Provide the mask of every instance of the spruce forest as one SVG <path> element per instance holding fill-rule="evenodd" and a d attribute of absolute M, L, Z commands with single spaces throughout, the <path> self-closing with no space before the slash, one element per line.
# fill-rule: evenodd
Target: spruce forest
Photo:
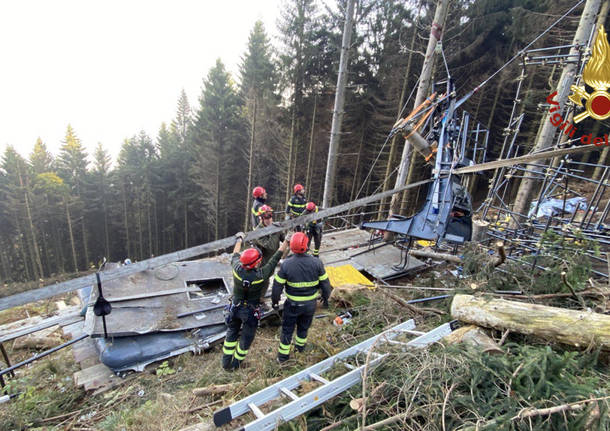
<path fill-rule="evenodd" d="M 232 235 L 237 231 L 252 228 L 247 226 L 252 187 L 260 184 L 267 189 L 273 209 L 282 211 L 296 181 L 305 185 L 309 199 L 321 204 L 346 1 L 324 3 L 309 0 L 286 0 L 274 39 L 260 21 L 250 31 L 237 77 L 228 73 L 221 58 L 202 80 L 201 95 L 197 101 L 188 100 L 185 93 L 177 95 L 176 116 L 160 125 L 156 137 L 136 131 L 124 140 L 118 159 L 112 161 L 103 143 L 88 154 L 76 131 L 68 124 L 59 154 L 50 154 L 43 137 L 34 143 L 12 142 L 0 159 L 0 279 L 5 282 L 28 281 L 87 270 L 105 257 L 112 261 L 125 259 L 140 260 Z M 347 91 L 333 205 L 392 188 L 402 147 L 401 139 L 385 140 L 396 119 L 410 111 L 436 2 L 426 0 L 367 0 L 358 2 L 351 45 Z M 444 79 L 447 65 L 460 93 L 471 90 L 502 65 L 574 3 L 562 0 L 452 0 L 442 41 L 447 62 L 436 61 L 433 79 Z M 519 66 L 514 62 L 466 103 L 465 108 L 491 131 L 490 159 L 497 157 L 511 106 Z M 539 107 L 559 77 L 560 66 L 539 66 L 523 83 L 525 122 L 521 130 L 524 142 L 533 142 L 542 113 Z M 579 18 L 575 13 L 544 36 L 534 47 L 569 44 Z M 427 175 L 420 156 L 414 158 L 413 181 Z M 14 149 L 32 146 L 26 159 Z M 414 202 L 405 202 L 403 213 L 414 212 Z M 389 202 L 381 202 L 380 215 L 386 210 Z"/>

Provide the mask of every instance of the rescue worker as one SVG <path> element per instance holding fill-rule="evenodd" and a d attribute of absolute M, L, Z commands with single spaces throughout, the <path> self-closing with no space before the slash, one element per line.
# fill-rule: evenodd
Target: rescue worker
<path fill-rule="evenodd" d="M 256 227 L 260 223 L 259 212 L 260 208 L 265 204 L 267 198 L 267 194 L 265 189 L 260 186 L 256 186 L 253 190 L 252 194 L 254 199 L 253 204 L 251 210 L 251 224 L 252 228 Z"/>
<path fill-rule="evenodd" d="M 284 251 L 288 246 L 288 242 L 284 241 L 270 259 L 266 265 L 261 267 L 262 255 L 261 251 L 255 248 L 250 248 L 239 254 L 245 235 L 242 231 L 236 234 L 237 241 L 234 247 L 231 263 L 233 270 L 233 295 L 231 303 L 226 307 L 226 322 L 228 327 L 223 347 L 222 367 L 226 370 L 231 370 L 239 367 L 245 358 L 249 348 L 254 339 L 261 313 L 259 306 L 261 289 L 265 280 L 271 276 Z"/>
<path fill-rule="evenodd" d="M 313 237 L 314 247 L 312 253 L 313 257 L 319 257 L 319 251 L 321 243 L 322 233 L 322 228 L 321 224 L 319 225 L 317 220 L 315 220 L 307 223 L 305 227 L 305 232 L 309 240 L 310 245 Z M 306 204 L 306 208 L 302 215 L 316 213 L 318 212 L 318 208 L 313 201 Z"/>
<path fill-rule="evenodd" d="M 275 277 L 272 292 L 272 307 L 277 310 L 281 294 L 285 288 L 287 298 L 284 304 L 282 326 L 277 360 L 281 363 L 289 359 L 292 336 L 296 324 L 295 350 L 303 351 L 307 341 L 307 333 L 313 319 L 319 294 L 318 289 L 321 290 L 324 307 L 328 307 L 328 301 L 331 291 L 331 286 L 325 269 L 321 261 L 306 253 L 308 246 L 308 238 L 304 232 L 296 232 L 290 240 L 290 249 L 294 254 L 284 261 Z"/>
<path fill-rule="evenodd" d="M 286 210 L 286 215 L 285 219 L 293 218 L 297 217 L 301 215 L 305 209 L 307 200 L 305 197 L 305 189 L 303 185 L 299 184 L 295 184 L 293 188 L 294 193 L 287 205 Z M 302 231 L 302 226 L 299 225 L 295 227 L 295 231 L 299 232 Z"/>
<path fill-rule="evenodd" d="M 285 236 L 283 232 L 279 232 L 257 239 L 251 244 L 261 250 L 262 254 L 262 266 L 266 265 L 270 260 L 280 245 L 285 240 Z M 260 223 L 253 229 L 255 230 L 271 226 L 273 222 L 273 209 L 267 205 L 262 205 L 259 210 Z M 264 311 L 268 311 L 265 306 L 264 302 L 264 298 L 268 290 L 269 284 L 269 277 L 263 283 L 261 290 L 261 294 L 260 301 Z M 286 256 L 288 250 L 287 248 L 282 257 Z"/>

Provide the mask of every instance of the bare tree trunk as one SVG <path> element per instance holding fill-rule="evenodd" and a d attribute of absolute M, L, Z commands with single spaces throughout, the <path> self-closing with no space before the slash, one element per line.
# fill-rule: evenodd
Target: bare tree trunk
<path fill-rule="evenodd" d="M 220 185 L 221 165 L 220 146 L 218 145 L 217 151 L 216 170 L 216 174 L 215 207 L 215 235 L 214 239 L 217 240 L 219 239 L 219 230 L 220 216 L 219 218 L 220 210 Z"/>
<path fill-rule="evenodd" d="M 309 149 L 308 154 L 307 170 L 306 177 L 306 182 L 305 186 L 306 190 L 309 190 L 311 185 L 312 170 L 313 150 L 315 127 L 316 116 L 317 108 L 317 91 L 314 94 L 314 104 L 312 116 L 310 135 Z"/>
<path fill-rule="evenodd" d="M 189 243 L 188 230 L 188 204 L 186 199 L 184 199 L 183 213 L 184 229 L 184 248 L 187 248 Z"/>
<path fill-rule="evenodd" d="M 253 166 L 254 153 L 255 139 L 256 127 L 257 105 L 257 98 L 255 94 L 254 100 L 253 113 L 251 119 L 251 135 L 249 153 L 248 181 L 245 210 L 244 225 L 244 232 L 248 231 L 248 227 L 250 218 L 250 214 L 251 208 L 248 204 L 250 200 L 250 194 L 252 190 Z M 253 229 L 255 226 L 252 226 Z"/>
<path fill-rule="evenodd" d="M 76 254 L 76 250 L 72 226 L 72 222 L 70 213 L 69 208 L 69 204 L 66 197 L 63 198 L 66 211 L 66 216 L 68 225 L 68 229 L 71 247 L 72 253 L 74 272 L 78 272 L 78 267 Z"/>
<path fill-rule="evenodd" d="M 285 202 L 289 201 L 291 195 L 292 171 L 293 160 L 294 156 L 295 136 L 296 110 L 296 106 L 293 106 L 291 124 L 291 128 L 289 146 L 289 154 L 287 172 Z"/>
<path fill-rule="evenodd" d="M 26 280 L 32 280 L 32 275 L 28 263 L 27 247 L 25 239 L 25 235 L 22 232 L 17 212 L 15 211 L 17 234 L 19 239 L 20 245 L 19 247 L 23 262 L 26 278 Z"/>
<path fill-rule="evenodd" d="M 340 142 L 340 137 L 345 97 L 345 88 L 347 80 L 347 67 L 349 60 L 349 51 L 353 24 L 354 6 L 355 0 L 348 0 L 343 35 L 340 61 L 334 107 L 329 148 L 322 206 L 328 209 L 332 204 L 335 182 L 337 152 Z"/>
<path fill-rule="evenodd" d="M 413 28 L 413 33 L 411 41 L 407 64 L 404 75 L 400 98 L 398 103 L 396 121 L 398 121 L 401 117 L 406 91 L 408 84 L 417 33 L 417 28 L 420 21 L 420 11 L 424 0 L 420 0 L 417 11 L 417 16 Z M 382 191 L 388 191 L 390 184 L 389 177 L 391 176 L 392 168 L 397 149 L 397 136 L 394 136 L 391 141 L 390 152 L 388 158 Z M 385 211 L 386 199 L 380 201 L 377 219 L 382 219 L 383 213 Z"/>
<path fill-rule="evenodd" d="M 434 54 L 437 41 L 441 39 L 443 27 L 442 26 L 447 15 L 449 0 L 439 0 L 431 28 L 428 44 L 425 57 L 420 76 L 420 80 L 414 104 L 414 108 L 423 103 L 429 90 L 434 62 Z M 413 147 L 408 140 L 404 144 L 401 160 L 395 185 L 395 188 L 404 185 L 409 174 L 411 158 Z M 401 194 L 397 193 L 392 196 L 390 207 L 390 217 L 394 214 L 399 212 L 401 201 Z"/>
<path fill-rule="evenodd" d="M 125 188 L 124 184 L 121 184 L 121 188 L 123 201 L 123 218 L 126 235 L 126 240 L 127 256 L 131 256 L 131 245 L 129 231 L 128 215 L 127 206 L 127 201 Z"/>
<path fill-rule="evenodd" d="M 362 122 L 361 135 L 358 152 L 356 161 L 356 165 L 354 171 L 354 175 L 352 183 L 352 188 L 350 196 L 351 201 L 357 199 L 356 193 L 357 185 L 357 179 L 359 178 L 362 153 L 364 147 L 364 143 L 365 129 L 364 122 Z"/>
<path fill-rule="evenodd" d="M 110 257 L 109 235 L 108 222 L 108 214 L 106 200 L 106 196 L 104 191 L 102 191 L 102 207 L 104 214 L 104 242 L 105 256 Z M 101 185 L 104 187 L 106 186 L 103 184 Z"/>
<path fill-rule="evenodd" d="M 85 262 L 85 268 L 89 268 L 89 253 L 87 239 L 87 233 L 85 219 L 85 210 L 83 205 L 83 207 L 81 217 L 81 229 L 82 233 L 83 247 Z M 80 200 L 80 195 L 79 198 Z"/>
<path fill-rule="evenodd" d="M 142 217 L 142 209 L 140 205 L 138 205 L 137 212 L 137 218 L 138 240 L 138 244 L 139 258 L 140 260 L 144 259 L 143 248 L 143 238 Z"/>
<path fill-rule="evenodd" d="M 31 210 L 29 202 L 28 192 L 28 188 L 24 185 L 22 177 L 20 170 L 18 173 L 20 185 L 24 192 L 24 197 L 27 217 L 32 239 L 33 252 L 35 267 L 35 274 L 37 271 L 36 277 L 43 277 L 44 272 L 43 271 L 38 242 L 32 218 Z"/>
<path fill-rule="evenodd" d="M 517 214 L 511 223 L 515 226 L 517 222 L 521 222 L 527 217 L 528 209 L 535 194 L 535 188 L 538 183 L 535 178 L 539 174 L 539 169 L 528 169 L 525 173 L 520 185 L 514 205 L 513 212 Z M 600 6 L 600 0 L 587 0 L 585 7 L 581 16 L 578 28 L 572 43 L 575 45 L 582 45 L 586 44 L 593 29 L 595 18 Z M 564 66 L 562 74 L 559 81 L 556 101 L 559 103 L 560 109 L 559 113 L 562 113 L 570 91 L 570 87 L 573 83 L 578 71 L 577 64 L 569 63 Z M 548 112 L 543 118 L 543 127 L 533 149 L 534 152 L 542 151 L 552 146 L 554 137 L 556 132 L 556 128 L 550 121 L 550 116 L 555 115 Z M 570 48 L 570 54 L 578 54 L 578 48 Z"/>
<path fill-rule="evenodd" d="M 152 231 L 151 202 L 151 195 L 149 192 L 147 207 L 147 218 L 148 240 L 148 257 L 152 257 L 153 255 L 153 242 Z"/>

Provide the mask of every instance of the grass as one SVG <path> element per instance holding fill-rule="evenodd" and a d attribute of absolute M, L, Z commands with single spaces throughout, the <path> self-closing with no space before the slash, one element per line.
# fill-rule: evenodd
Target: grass
<path fill-rule="evenodd" d="M 23 394 L 20 398 L 0 406 L 0 430 L 40 429 L 49 430 L 78 429 L 141 431 L 170 431 L 211 419 L 215 410 L 266 387 L 273 378 L 288 376 L 411 317 L 417 321 L 417 330 L 426 331 L 450 319 L 449 315 L 424 317 L 415 315 L 378 291 L 364 290 L 354 300 L 353 320 L 340 328 L 332 325 L 332 318 L 342 310 L 320 311 L 330 316 L 314 320 L 308 336 L 308 350 L 301 354 L 293 354 L 287 365 L 280 367 L 275 361 L 279 339 L 279 326 L 266 326 L 259 329 L 245 362 L 246 367 L 231 373 L 221 369 L 221 349 L 217 347 L 201 356 L 183 355 L 149 366 L 146 372 L 107 393 L 93 396 L 74 386 L 72 375 L 77 369 L 69 348 L 19 371 L 18 378 L 10 381 L 10 392 Z M 590 430 L 608 429 L 608 401 L 589 406 L 581 411 L 548 417 L 532 418 L 532 423 L 510 419 L 524 407 L 542 408 L 596 396 L 607 396 L 610 390 L 605 356 L 594 353 L 567 352 L 538 343 L 530 337 L 510 334 L 502 355 L 492 356 L 461 346 L 410 352 L 389 349 L 389 359 L 367 376 L 367 425 L 401 414 L 400 420 L 379 429 L 424 430 L 460 429 L 478 423 L 492 429 L 582 429 L 591 419 Z M 350 400 L 362 397 L 362 387 L 358 385 L 299 418 L 279 426 L 279 430 L 318 430 L 337 422 L 336 430 L 356 429 L 362 422 L 362 414 L 349 407 Z M 191 393 L 194 388 L 235 382 L 235 389 L 221 395 L 196 397 Z M 456 282 L 439 273 L 420 277 L 415 284 L 437 286 Z M 393 294 L 409 299 L 430 295 L 408 290 L 392 290 Z M 222 429 L 233 429 L 254 418 L 247 415 Z M 447 311 L 449 299 L 424 305 Z M 340 375 L 342 371 L 336 368 L 324 375 L 329 379 Z M 493 280 L 496 273 L 487 273 L 488 280 Z"/>

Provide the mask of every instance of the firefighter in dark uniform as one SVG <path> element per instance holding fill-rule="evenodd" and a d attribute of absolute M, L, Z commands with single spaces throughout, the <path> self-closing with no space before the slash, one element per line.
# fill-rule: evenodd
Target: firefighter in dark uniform
<path fill-rule="evenodd" d="M 233 270 L 233 297 L 231 303 L 226 307 L 227 314 L 226 319 L 228 327 L 223 347 L 222 367 L 226 370 L 231 370 L 239 367 L 245 357 L 254 338 L 261 312 L 259 308 L 261 288 L 266 280 L 272 275 L 284 251 L 288 246 L 288 242 L 284 241 L 265 266 L 261 267 L 262 253 L 257 248 L 250 248 L 239 254 L 245 234 L 241 232 L 236 235 L 238 239 L 235 245 L 231 262 Z"/>
<path fill-rule="evenodd" d="M 320 260 L 307 254 L 308 239 L 305 233 L 297 232 L 291 237 L 290 248 L 294 255 L 286 259 L 281 266 L 279 271 L 275 276 L 272 293 L 272 302 L 274 309 L 277 309 L 281 294 L 284 289 L 287 298 L 284 303 L 282 327 L 278 352 L 278 362 L 282 363 L 289 359 L 292 336 L 296 324 L 295 350 L 303 351 L 307 341 L 307 332 L 312 322 L 316 307 L 316 303 L 320 295 L 318 290 L 321 290 L 324 306 L 328 307 L 328 301 L 331 291 L 331 287 L 325 268 Z"/>
<path fill-rule="evenodd" d="M 318 221 L 314 220 L 315 221 L 308 222 L 305 227 L 305 232 L 309 240 L 310 245 L 313 238 L 314 243 L 314 247 L 312 253 L 313 257 L 319 257 L 319 251 L 321 243 L 322 233 L 322 223 L 318 224 Z M 306 204 L 306 208 L 302 215 L 304 215 L 318 212 L 318 208 L 313 201 Z"/>
<path fill-rule="evenodd" d="M 293 189 L 294 193 L 287 205 L 286 210 L 286 220 L 290 218 L 295 218 L 301 215 L 304 211 L 306 206 L 307 200 L 305 197 L 305 188 L 300 184 L 295 184 Z M 299 232 L 302 231 L 302 226 L 299 225 L 295 227 L 295 231 Z"/>
<path fill-rule="evenodd" d="M 262 266 L 266 265 L 270 260 L 280 245 L 285 240 L 285 236 L 283 232 L 279 232 L 257 239 L 251 244 L 261 250 L 262 254 Z M 267 205 L 260 206 L 259 212 L 261 221 L 254 229 L 262 229 L 271 226 L 273 222 L 273 209 Z M 268 290 L 269 284 L 269 278 L 264 281 L 264 282 L 261 288 L 261 304 L 264 308 L 264 298 Z M 282 257 L 286 256 L 288 250 L 287 248 Z"/>
<path fill-rule="evenodd" d="M 251 225 L 254 229 L 260 222 L 259 212 L 261 207 L 265 204 L 267 198 L 267 194 L 265 189 L 260 186 L 256 186 L 253 190 L 252 194 L 254 199 L 253 204 L 251 210 Z"/>

